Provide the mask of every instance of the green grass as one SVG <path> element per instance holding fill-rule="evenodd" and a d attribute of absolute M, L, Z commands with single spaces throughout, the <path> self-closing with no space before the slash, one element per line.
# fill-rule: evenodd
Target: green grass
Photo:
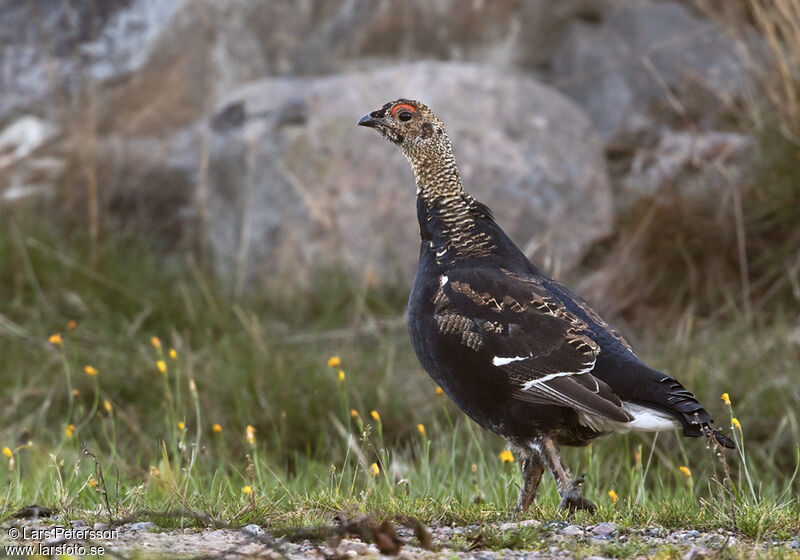
<path fill-rule="evenodd" d="M 0 447 L 9 447 L 13 461 L 3 456 L 0 521 L 23 505 L 36 503 L 58 509 L 65 519 L 152 520 L 162 527 L 261 524 L 278 535 L 294 528 L 328 526 L 336 513 L 362 511 L 381 517 L 413 516 L 427 523 L 479 524 L 510 519 L 519 483 L 518 466 L 498 459 L 504 442 L 473 425 L 437 391 L 414 357 L 403 322 L 406 283 L 366 288 L 339 271 L 320 270 L 310 287 L 254 290 L 246 300 L 234 301 L 214 279 L 189 261 L 162 258 L 143 242 L 108 243 L 95 266 L 86 265 L 81 239 L 57 239 L 44 227 L 22 230 L 9 221 L 0 230 L 0 349 L 3 404 L 0 410 Z M 729 453 L 726 459 L 732 475 L 729 495 L 719 461 L 701 440 L 686 440 L 674 434 L 613 436 L 565 453 L 572 472 L 588 472 L 587 496 L 600 506 L 596 518 L 580 513 L 574 521 L 614 520 L 624 529 L 645 526 L 708 529 L 731 527 L 730 495 L 741 537 L 754 540 L 791 538 L 800 528 L 798 461 L 800 386 L 795 382 L 800 354 L 796 316 L 775 314 L 749 327 L 741 321 L 701 324 L 666 342 L 644 336 L 643 358 L 683 380 L 713 412 L 722 428 L 729 431 L 734 411 L 743 431 L 732 431 L 743 445 L 743 454 Z M 476 546 L 489 549 L 540 547 L 541 528 L 504 532 L 484 527 Z M 548 476 L 528 517 L 544 520 L 562 519 L 554 486 Z M 642 553 L 643 543 L 633 539 L 628 543 L 586 544 L 575 549 L 576 555 L 593 551 L 617 558 Z M 730 410 L 719 397 L 729 392 L 734 406 Z M 61 333 L 61 346 L 47 341 L 52 334 Z M 330 356 L 340 356 L 341 366 L 328 366 Z M 247 441 L 247 425 L 255 428 L 253 441 Z M 99 371 L 95 377 L 84 372 L 88 364 Z M 470 535 L 454 543 L 468 548 Z M 607 493 L 613 489 L 620 498 L 614 504 Z M 680 556 L 664 548 L 665 557 Z"/>

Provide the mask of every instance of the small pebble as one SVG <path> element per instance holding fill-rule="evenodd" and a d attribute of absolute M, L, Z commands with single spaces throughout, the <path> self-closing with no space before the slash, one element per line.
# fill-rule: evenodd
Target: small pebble
<path fill-rule="evenodd" d="M 248 535 L 253 536 L 263 536 L 266 534 L 264 529 L 256 524 L 250 524 L 242 528 L 242 532 Z"/>
<path fill-rule="evenodd" d="M 583 527 L 576 525 L 569 525 L 562 530 L 561 533 L 566 536 L 577 537 L 583 536 L 584 532 Z"/>
<path fill-rule="evenodd" d="M 541 522 L 537 520 L 533 519 L 529 519 L 518 522 L 507 522 L 500 525 L 500 530 L 503 531 L 520 528 L 527 527 L 537 527 L 541 526 Z"/>
<path fill-rule="evenodd" d="M 130 531 L 151 531 L 156 530 L 156 525 L 152 522 L 148 521 L 146 522 L 138 522 L 129 524 L 125 527 Z"/>
<path fill-rule="evenodd" d="M 618 525 L 612 522 L 603 522 L 596 525 L 592 528 L 592 534 L 599 536 L 609 536 L 615 533 L 618 529 Z"/>

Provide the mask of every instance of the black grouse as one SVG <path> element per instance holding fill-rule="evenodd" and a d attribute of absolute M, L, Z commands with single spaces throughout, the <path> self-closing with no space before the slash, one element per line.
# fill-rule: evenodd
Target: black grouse
<path fill-rule="evenodd" d="M 536 268 L 495 222 L 489 209 L 464 191 L 444 125 L 424 104 L 402 98 L 362 117 L 357 124 L 373 128 L 400 148 L 411 164 L 416 178 L 417 212 L 421 237 L 420 258 L 408 306 L 408 325 L 412 344 L 422 365 L 447 395 L 476 423 L 504 437 L 520 453 L 523 484 L 516 507 L 523 512 L 533 500 L 545 466 L 552 472 L 560 492 L 562 508 L 594 510 L 594 505 L 579 493 L 583 475 L 572 481 L 559 453 L 558 445 L 581 446 L 602 435 L 613 432 L 667 430 L 682 426 L 684 437 L 713 436 L 720 445 L 733 448 L 733 441 L 708 427 L 713 419 L 692 394 L 673 378 L 649 367 L 637 358 L 626 341 L 578 296 Z"/>

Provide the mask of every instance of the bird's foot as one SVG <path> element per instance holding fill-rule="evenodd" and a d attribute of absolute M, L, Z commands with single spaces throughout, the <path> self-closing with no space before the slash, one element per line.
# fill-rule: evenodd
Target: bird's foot
<path fill-rule="evenodd" d="M 585 479 L 585 474 L 582 474 L 570 482 L 562 494 L 562 499 L 558 509 L 566 509 L 571 513 L 577 510 L 586 510 L 593 515 L 596 510 L 596 506 L 590 501 L 583 497 L 581 493 L 580 488 Z"/>

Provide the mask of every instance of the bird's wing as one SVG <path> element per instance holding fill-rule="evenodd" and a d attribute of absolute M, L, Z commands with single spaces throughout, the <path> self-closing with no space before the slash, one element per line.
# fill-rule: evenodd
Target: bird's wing
<path fill-rule="evenodd" d="M 627 340 L 613 328 L 592 309 L 588 302 L 565 286 L 555 281 L 551 280 L 547 284 L 547 288 L 551 290 L 557 290 L 563 298 L 571 301 L 594 323 L 628 350 L 630 353 L 635 355 L 631 346 Z"/>
<path fill-rule="evenodd" d="M 434 299 L 436 321 L 441 335 L 458 337 L 458 342 L 487 359 L 487 375 L 498 373 L 506 375 L 514 398 L 536 403 L 561 405 L 622 422 L 631 421 L 631 416 L 623 410 L 621 401 L 605 383 L 591 374 L 601 347 L 593 340 L 586 323 L 566 309 L 536 278 L 517 275 L 501 269 L 475 268 L 466 270 L 452 270 L 440 279 L 440 288 Z"/>

